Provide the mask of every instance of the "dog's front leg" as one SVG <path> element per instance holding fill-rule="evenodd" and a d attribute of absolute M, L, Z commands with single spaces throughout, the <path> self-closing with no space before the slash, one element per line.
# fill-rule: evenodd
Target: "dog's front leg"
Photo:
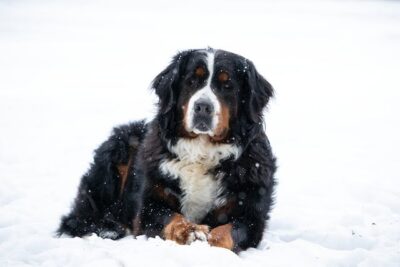
<path fill-rule="evenodd" d="M 172 215 L 171 219 L 168 224 L 164 228 L 162 234 L 165 240 L 172 240 L 180 244 L 189 244 L 196 240 L 205 241 L 207 240 L 209 231 L 209 227 L 206 225 L 201 225 L 195 224 L 189 221 L 182 215 L 178 213 Z"/>
<path fill-rule="evenodd" d="M 142 227 L 146 235 L 152 237 L 159 236 L 167 240 L 172 240 L 180 244 L 189 244 L 196 240 L 206 241 L 208 237 L 209 229 L 208 225 L 200 225 L 193 223 L 188 220 L 181 214 L 171 209 L 163 202 L 152 199 L 148 199 L 144 205 L 144 209 L 142 211 Z"/>

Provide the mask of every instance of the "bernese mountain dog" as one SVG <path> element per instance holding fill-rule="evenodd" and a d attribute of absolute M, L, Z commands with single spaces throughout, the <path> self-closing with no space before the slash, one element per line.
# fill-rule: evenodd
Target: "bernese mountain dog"
<path fill-rule="evenodd" d="M 58 233 L 80 237 L 93 233 L 105 238 L 117 239 L 129 234 L 137 235 L 142 234 L 151 237 L 158 236 L 184 245 L 199 240 L 204 241 L 213 246 L 226 248 L 236 252 L 258 245 L 262 238 L 272 205 L 275 182 L 276 161 L 264 130 L 263 111 L 273 94 L 273 88 L 267 80 L 259 74 L 251 61 L 239 55 L 225 51 L 208 48 L 179 52 L 170 63 L 153 81 L 152 86 L 159 99 L 157 116 L 150 122 L 140 121 L 115 128 L 112 134 L 95 152 L 94 161 L 87 173 L 82 178 L 72 210 L 69 215 L 62 218 Z"/>

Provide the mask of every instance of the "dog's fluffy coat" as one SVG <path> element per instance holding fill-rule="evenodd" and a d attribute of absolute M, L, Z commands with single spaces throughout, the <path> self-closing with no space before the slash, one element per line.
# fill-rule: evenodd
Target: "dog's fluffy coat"
<path fill-rule="evenodd" d="M 271 207 L 275 182 L 274 177 L 276 166 L 269 142 L 263 128 L 263 110 L 273 93 L 272 87 L 257 71 L 252 62 L 238 55 L 226 51 L 210 49 L 184 51 L 175 56 L 170 65 L 153 80 L 153 87 L 159 98 L 158 112 L 154 120 L 148 123 L 141 121 L 115 128 L 111 136 L 96 150 L 93 164 L 83 177 L 71 213 L 63 217 L 58 233 L 73 236 L 82 236 L 92 233 L 108 238 L 117 239 L 129 233 L 163 237 L 187 244 L 197 239 L 208 240 L 210 244 L 238 251 L 257 246 L 262 238 Z M 209 107 L 194 106 L 207 100 Z M 177 231 L 179 225 L 185 225 L 184 231 Z M 217 239 L 226 240 L 221 243 Z"/>

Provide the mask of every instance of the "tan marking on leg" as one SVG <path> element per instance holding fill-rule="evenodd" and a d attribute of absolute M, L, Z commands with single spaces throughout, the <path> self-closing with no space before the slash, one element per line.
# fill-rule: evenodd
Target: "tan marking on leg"
<path fill-rule="evenodd" d="M 215 220 L 219 223 L 225 223 L 227 222 L 232 211 L 236 205 L 236 202 L 234 198 L 228 198 L 223 206 L 218 207 L 211 211 L 211 213 L 214 219 Z"/>
<path fill-rule="evenodd" d="M 135 217 L 132 221 L 132 233 L 134 237 L 138 236 L 141 232 L 141 222 L 140 217 L 139 215 Z"/>
<path fill-rule="evenodd" d="M 203 232 L 207 237 L 209 229 L 207 225 L 199 225 L 192 223 L 185 219 L 183 215 L 175 213 L 172 218 L 170 222 L 164 227 L 163 234 L 163 238 L 167 240 L 172 240 L 180 244 L 188 244 L 193 241 L 189 239 L 194 236 L 196 232 Z"/>
<path fill-rule="evenodd" d="M 178 210 L 180 205 L 178 197 L 168 188 L 166 188 L 162 185 L 160 184 L 154 184 L 156 185 L 152 186 L 152 195 L 156 198 L 164 202 L 173 210 Z"/>
<path fill-rule="evenodd" d="M 118 172 L 120 177 L 120 196 L 121 196 L 126 184 L 129 171 L 130 165 L 131 167 L 132 157 L 133 157 L 132 154 L 134 153 L 131 153 L 129 157 L 128 163 L 126 164 L 117 165 Z"/>
<path fill-rule="evenodd" d="M 212 229 L 209 235 L 208 242 L 211 246 L 213 246 L 225 248 L 231 250 L 234 248 L 234 242 L 232 236 L 232 224 L 225 224 Z"/>

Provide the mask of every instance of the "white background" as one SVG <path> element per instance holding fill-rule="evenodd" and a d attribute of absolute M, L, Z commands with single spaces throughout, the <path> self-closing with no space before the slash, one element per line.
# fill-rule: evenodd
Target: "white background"
<path fill-rule="evenodd" d="M 400 106 L 400 1 L 213 1 L 209 0 L 197 1 L 20 1 L 2 0 L 0 4 L 0 266 L 296 266 L 400 266 Z M 153 115 L 156 99 L 149 87 L 151 81 L 168 63 L 178 50 L 208 46 L 239 53 L 253 61 L 259 70 L 275 87 L 276 97 L 270 104 L 265 117 L 267 133 L 278 160 L 276 203 L 268 229 L 260 246 L 237 255 L 223 249 L 211 248 L 206 244 L 197 242 L 190 246 L 182 246 L 156 239 L 126 237 L 118 241 L 104 240 L 95 236 L 84 239 L 53 238 L 60 216 L 68 212 L 81 176 L 87 169 L 92 159 L 92 152 L 109 134 L 113 126 Z"/>

